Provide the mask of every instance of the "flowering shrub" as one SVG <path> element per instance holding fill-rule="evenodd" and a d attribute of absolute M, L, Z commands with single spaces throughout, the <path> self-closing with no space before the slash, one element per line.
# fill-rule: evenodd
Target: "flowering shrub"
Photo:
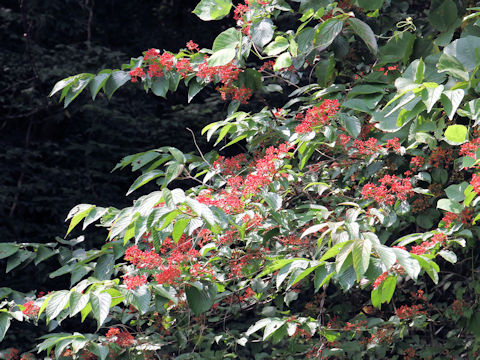
<path fill-rule="evenodd" d="M 66 317 L 94 318 L 98 326 L 96 333 L 50 333 L 37 348 L 57 358 L 131 358 L 219 359 L 225 356 L 241 358 L 428 358 L 477 357 L 480 316 L 475 264 L 480 176 L 478 172 L 478 66 L 472 49 L 480 50 L 475 7 L 463 20 L 456 17 L 463 9 L 452 1 L 432 2 L 428 18 L 416 27 L 411 18 L 397 22 L 393 33 L 381 29 L 385 18 L 376 16 L 400 11 L 393 2 L 373 1 L 314 2 L 250 1 L 234 6 L 230 0 L 201 0 L 193 13 L 205 21 L 218 20 L 233 12 L 235 25 L 218 35 L 211 49 L 203 49 L 191 40 L 178 54 L 151 48 L 118 70 L 72 76 L 57 83 L 51 95 L 61 92 L 66 107 L 88 86 L 94 99 L 102 89 L 109 98 L 121 86 L 131 81 L 162 97 L 183 83 L 188 89 L 188 101 L 211 83 L 229 103 L 225 120 L 207 125 L 201 133 L 226 148 L 242 142 L 246 152 L 228 158 L 215 152 L 186 154 L 174 147 L 164 147 L 126 157 L 116 166 L 142 172 L 127 194 L 155 180 L 158 190 L 138 198 L 131 207 L 116 210 L 83 203 L 70 210 L 67 237 L 82 220 L 84 227 L 96 223 L 109 232 L 105 246 L 82 253 L 60 251 L 62 267 L 52 275 L 71 274 L 72 288 L 26 299 L 23 303 L 4 301 L 0 316 L 0 337 L 13 320 L 60 324 Z M 0 249 L 0 257 L 9 259 L 8 271 L 28 258 L 44 259 L 55 250 L 6 242 Z M 269 104 L 277 92 L 290 92 L 283 108 L 272 108 Z M 183 178 L 198 184 L 186 190 L 172 187 Z M 423 34 L 435 34 L 435 48 L 426 46 Z M 388 38 L 380 46 L 370 24 Z M 81 240 L 60 240 L 73 248 Z M 465 283 L 453 282 L 457 270 Z M 240 111 L 245 103 L 256 110 Z"/>

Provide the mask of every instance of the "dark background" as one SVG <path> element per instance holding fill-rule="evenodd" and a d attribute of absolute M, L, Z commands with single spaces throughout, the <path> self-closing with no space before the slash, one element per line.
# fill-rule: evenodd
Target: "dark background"
<path fill-rule="evenodd" d="M 0 214 L 3 241 L 32 242 L 45 242 L 65 233 L 66 226 L 63 222 L 68 211 L 77 203 L 91 203 L 99 205 L 127 206 L 138 194 L 123 196 L 137 174 L 131 174 L 129 170 L 109 172 L 123 156 L 165 145 L 173 145 L 186 152 L 194 150 L 191 136 L 185 128 L 190 127 L 198 132 L 207 123 L 219 116 L 224 105 L 213 91 L 202 92 L 191 106 L 186 106 L 186 91 L 182 89 L 165 100 L 144 92 L 139 85 L 127 84 L 109 101 L 102 95 L 93 103 L 86 91 L 66 109 L 58 101 L 58 95 L 48 99 L 48 94 L 59 79 L 82 72 L 96 72 L 106 68 L 118 68 L 150 47 L 176 51 L 195 35 L 193 40 L 202 46 L 209 47 L 215 36 L 228 22 L 205 23 L 190 13 L 198 1 L 134 1 L 55 0 L 51 1 L 22 0 L 4 2 L 0 7 L 0 61 L 1 65 L 0 88 L 1 167 Z"/>
<path fill-rule="evenodd" d="M 47 97 L 56 82 L 68 76 L 84 72 L 95 73 L 105 68 L 116 69 L 151 47 L 175 52 L 191 39 L 203 47 L 210 47 L 216 35 L 224 29 L 233 25 L 233 20 L 205 23 L 191 13 L 198 0 L 97 1 L 93 0 L 3 0 L 0 5 L 0 172 L 0 216 L 1 242 L 42 243 L 55 242 L 55 236 L 63 237 L 67 229 L 64 217 L 75 204 L 86 203 L 119 208 L 129 206 L 141 191 L 125 196 L 126 191 L 138 175 L 128 170 L 110 172 L 123 156 L 171 144 L 185 152 L 195 151 L 191 135 L 185 128 L 192 127 L 203 150 L 208 151 L 209 147 L 200 136 L 200 130 L 208 123 L 220 119 L 226 106 L 213 88 L 202 91 L 188 107 L 184 88 L 164 99 L 146 94 L 139 84 L 125 84 L 109 102 L 101 93 L 94 103 L 86 91 L 66 109 L 58 102 L 59 96 Z M 0 287 L 10 287 L 18 291 L 46 291 L 69 287 L 68 276 L 49 279 L 47 274 L 59 267 L 57 260 L 52 258 L 36 267 L 32 264 L 5 275 L 5 261 L 0 261 Z M 26 350 L 36 334 L 22 326 L 21 334 L 15 330 L 17 322 L 12 322 L 12 328 L 0 347 L 17 346 Z M 85 247 L 99 246 L 105 239 L 105 232 L 93 230 L 86 233 Z M 152 185 L 142 192 L 153 189 Z"/>

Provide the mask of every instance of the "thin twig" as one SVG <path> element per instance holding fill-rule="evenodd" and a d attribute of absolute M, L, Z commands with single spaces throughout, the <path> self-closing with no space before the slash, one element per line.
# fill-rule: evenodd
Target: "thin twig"
<path fill-rule="evenodd" d="M 191 129 L 187 127 L 186 129 L 192 134 L 192 139 L 193 137 L 194 144 L 198 151 L 201 157 L 208 166 L 214 171 L 216 171 L 215 170 L 211 164 L 206 160 L 196 140 L 195 134 L 194 133 Z M 228 181 L 220 174 L 219 175 L 224 181 Z"/>

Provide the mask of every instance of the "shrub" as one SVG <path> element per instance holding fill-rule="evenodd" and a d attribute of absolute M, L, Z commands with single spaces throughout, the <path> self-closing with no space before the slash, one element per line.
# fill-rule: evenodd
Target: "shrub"
<path fill-rule="evenodd" d="M 205 21 L 218 20 L 232 12 L 237 25 L 220 33 L 210 49 L 202 49 L 191 40 L 178 54 L 151 48 L 118 70 L 105 70 L 97 74 L 81 73 L 58 82 L 53 90 L 67 106 L 88 86 L 93 98 L 103 90 L 110 98 L 119 87 L 131 82 L 163 98 L 183 83 L 188 89 L 188 100 L 212 84 L 229 103 L 225 120 L 208 124 L 201 133 L 224 148 L 243 143 L 246 152 L 229 158 L 215 152 L 187 154 L 174 147 L 163 147 L 123 158 L 117 166 L 141 172 L 127 194 L 154 180 L 159 190 L 138 198 L 130 207 L 119 209 L 82 203 L 70 210 L 68 234 L 83 221 L 83 228 L 95 223 L 109 232 L 104 247 L 86 251 L 77 247 L 82 237 L 58 241 L 67 246 L 1 243 L 0 256 L 8 259 L 7 272 L 27 261 L 39 262 L 58 253 L 62 267 L 50 276 L 70 274 L 72 288 L 21 300 L 11 289 L 4 289 L 5 299 L 0 315 L 0 335 L 4 335 L 10 321 L 47 321 L 52 331 L 67 317 L 94 318 L 98 326 L 94 333 L 51 333 L 43 337 L 37 349 L 58 358 L 173 358 L 177 359 L 264 358 L 443 358 L 477 356 L 479 325 L 476 242 L 479 182 L 478 100 L 479 8 L 466 9 L 451 0 L 432 2 L 428 12 L 405 2 L 361 1 L 354 2 L 253 0 L 234 6 L 230 0 L 201 0 L 193 13 Z M 182 180 L 198 183 L 187 190 L 173 187 Z M 269 105 L 284 99 L 282 93 L 289 93 L 281 108 Z M 250 111 L 240 110 L 253 99 Z"/>

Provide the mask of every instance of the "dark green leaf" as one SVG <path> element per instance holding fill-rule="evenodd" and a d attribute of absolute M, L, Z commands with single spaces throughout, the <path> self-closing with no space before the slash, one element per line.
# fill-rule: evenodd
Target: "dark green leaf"
<path fill-rule="evenodd" d="M 330 18 L 318 26 L 314 36 L 313 43 L 315 47 L 324 48 L 328 47 L 334 40 L 336 38 L 343 28 L 343 21 L 335 18 Z"/>
<path fill-rule="evenodd" d="M 347 21 L 350 25 L 355 33 L 362 39 L 373 54 L 376 55 L 378 51 L 378 48 L 376 40 L 375 35 L 372 30 L 367 24 L 360 20 L 356 18 L 349 18 Z"/>
<path fill-rule="evenodd" d="M 119 70 L 115 70 L 108 79 L 105 84 L 105 92 L 110 100 L 115 91 L 127 82 L 131 78 L 128 72 L 123 71 Z"/>
<path fill-rule="evenodd" d="M 3 340 L 6 333 L 10 325 L 11 319 L 10 315 L 8 313 L 4 312 L 0 312 L 0 342 Z"/>
<path fill-rule="evenodd" d="M 214 303 L 218 292 L 217 287 L 214 283 L 208 282 L 201 282 L 201 290 L 196 287 L 187 285 L 185 291 L 190 309 L 192 310 L 195 315 L 199 315 L 209 310 Z"/>
<path fill-rule="evenodd" d="M 0 243 L 0 259 L 6 258 L 14 254 L 18 251 L 20 247 L 14 243 Z"/>
<path fill-rule="evenodd" d="M 161 76 L 163 77 L 158 77 L 153 80 L 152 83 L 151 87 L 152 91 L 156 96 L 160 96 L 164 98 L 165 98 L 169 88 L 169 80 L 165 77 L 167 76 Z"/>

